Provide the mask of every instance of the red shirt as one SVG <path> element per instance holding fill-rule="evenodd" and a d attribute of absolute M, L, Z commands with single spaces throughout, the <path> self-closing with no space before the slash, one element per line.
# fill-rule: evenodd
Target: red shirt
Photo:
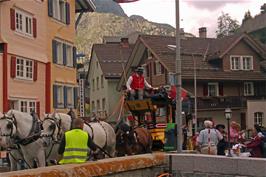
<path fill-rule="evenodd" d="M 133 74 L 132 77 L 133 79 L 131 84 L 130 87 L 135 90 L 138 89 L 144 89 L 145 84 L 144 83 L 144 77 L 143 75 Z"/>

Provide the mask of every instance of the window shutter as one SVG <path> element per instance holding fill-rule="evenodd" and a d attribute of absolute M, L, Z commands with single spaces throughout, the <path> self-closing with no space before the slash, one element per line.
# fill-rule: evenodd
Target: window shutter
<path fill-rule="evenodd" d="M 38 116 L 39 118 L 40 116 L 40 102 L 38 100 L 36 103 L 36 112 Z"/>
<path fill-rule="evenodd" d="M 74 90 L 74 108 L 77 109 L 77 104 L 78 104 L 77 100 L 78 102 L 78 88 L 76 87 L 72 90 Z"/>
<path fill-rule="evenodd" d="M 208 85 L 205 83 L 203 86 L 203 96 L 208 96 Z"/>
<path fill-rule="evenodd" d="M 37 36 L 37 19 L 35 18 L 33 18 L 33 37 L 36 38 Z"/>
<path fill-rule="evenodd" d="M 63 65 L 67 65 L 67 46 L 64 42 L 63 45 Z"/>
<path fill-rule="evenodd" d="M 68 108 L 67 99 L 67 91 L 68 87 L 66 86 L 64 86 L 64 108 Z"/>
<path fill-rule="evenodd" d="M 58 94 L 57 91 L 57 85 L 53 85 L 53 106 L 54 108 L 58 108 L 58 102 L 57 97 L 58 99 L 57 94 Z"/>
<path fill-rule="evenodd" d="M 11 71 L 10 75 L 11 73 L 11 78 L 15 78 L 16 76 L 16 57 L 12 56 L 11 57 L 11 66 L 10 73 Z"/>
<path fill-rule="evenodd" d="M 156 62 L 154 62 L 154 75 L 156 75 Z"/>
<path fill-rule="evenodd" d="M 76 68 L 77 63 L 76 58 L 77 60 L 76 53 L 76 47 L 73 47 L 73 67 Z"/>
<path fill-rule="evenodd" d="M 52 55 L 53 59 L 53 63 L 57 63 L 57 41 L 53 40 L 52 43 L 52 54 L 53 56 Z"/>
<path fill-rule="evenodd" d="M 15 30 L 16 29 L 15 22 L 15 10 L 11 8 L 10 11 L 10 24 L 11 30 Z"/>
<path fill-rule="evenodd" d="M 48 0 L 48 16 L 51 17 L 53 16 L 53 0 Z"/>
<path fill-rule="evenodd" d="M 38 62 L 36 61 L 34 61 L 34 70 L 33 77 L 33 81 L 37 81 L 38 73 Z"/>
<path fill-rule="evenodd" d="M 222 96 L 224 95 L 223 90 L 223 83 L 219 83 L 219 95 Z"/>
<path fill-rule="evenodd" d="M 69 25 L 70 23 L 70 6 L 68 2 L 65 3 L 66 9 L 66 24 Z"/>

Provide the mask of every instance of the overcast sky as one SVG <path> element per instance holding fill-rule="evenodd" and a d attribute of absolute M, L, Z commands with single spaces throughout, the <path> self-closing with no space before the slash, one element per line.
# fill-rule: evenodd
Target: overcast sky
<path fill-rule="evenodd" d="M 252 17 L 260 12 L 260 8 L 266 1 L 266 0 L 181 0 L 180 5 L 180 27 L 186 29 L 184 30 L 198 36 L 198 27 L 207 27 L 208 37 L 215 37 L 215 33 L 217 26 L 217 18 L 222 12 L 227 13 L 233 18 L 238 20 L 240 25 L 246 11 L 250 10 Z M 149 20 L 154 22 L 165 23 L 169 24 L 175 27 L 175 0 L 140 0 L 133 3 L 120 4 L 128 16 L 133 15 L 140 15 Z"/>

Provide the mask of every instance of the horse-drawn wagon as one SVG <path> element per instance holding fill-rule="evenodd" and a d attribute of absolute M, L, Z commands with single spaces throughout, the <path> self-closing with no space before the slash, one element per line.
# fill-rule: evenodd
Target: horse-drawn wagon
<path fill-rule="evenodd" d="M 148 129 L 152 136 L 153 142 L 153 149 L 159 149 L 172 150 L 165 146 L 166 140 L 174 141 L 174 131 L 175 125 L 174 127 L 175 107 L 175 101 L 168 96 L 168 91 L 164 88 L 160 88 L 155 94 L 142 100 L 130 100 L 126 99 L 124 105 L 126 110 L 130 112 L 132 116 L 129 116 L 130 121 L 134 127 L 136 122 L 139 126 L 143 126 Z M 183 102 L 183 107 L 188 102 Z M 172 132 L 170 136 L 168 132 Z M 174 144 L 174 142 L 170 142 L 170 144 Z"/>

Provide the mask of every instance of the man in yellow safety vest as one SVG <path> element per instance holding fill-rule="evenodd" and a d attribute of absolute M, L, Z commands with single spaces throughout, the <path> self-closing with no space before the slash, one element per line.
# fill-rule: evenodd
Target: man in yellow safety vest
<path fill-rule="evenodd" d="M 72 124 L 73 127 L 72 130 L 65 132 L 64 136 L 60 144 L 60 146 L 58 152 L 61 155 L 63 155 L 62 159 L 59 162 L 59 164 L 81 163 L 82 163 L 87 160 L 89 148 L 95 151 L 97 147 L 96 146 L 90 138 L 87 132 L 83 131 L 84 122 L 83 120 L 79 118 L 74 118 Z"/>

